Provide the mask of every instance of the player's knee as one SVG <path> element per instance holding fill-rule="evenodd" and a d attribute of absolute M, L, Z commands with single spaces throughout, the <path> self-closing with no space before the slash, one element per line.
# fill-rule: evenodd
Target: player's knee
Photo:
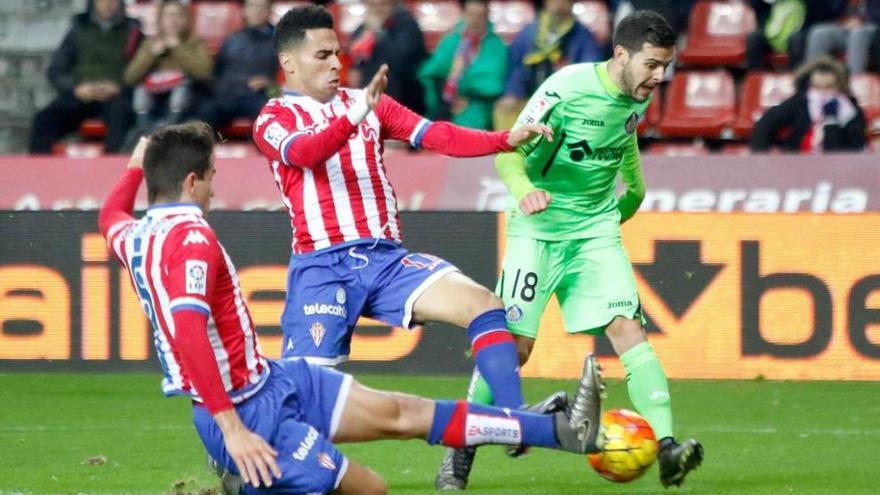
<path fill-rule="evenodd" d="M 419 425 L 426 424 L 426 418 L 433 414 L 433 406 L 432 401 L 414 395 L 395 393 L 393 395 L 395 407 L 393 412 L 389 417 L 385 426 L 387 435 L 396 438 L 411 438 L 421 436 L 422 432 Z"/>
<path fill-rule="evenodd" d="M 622 354 L 633 347 L 647 340 L 640 321 L 618 316 L 608 326 L 605 332 L 611 343 L 618 355 Z"/>
<path fill-rule="evenodd" d="M 497 296 L 486 288 L 480 288 L 473 296 L 468 298 L 468 301 L 465 305 L 464 309 L 467 321 L 472 321 L 488 311 L 504 308 L 503 301 Z"/>

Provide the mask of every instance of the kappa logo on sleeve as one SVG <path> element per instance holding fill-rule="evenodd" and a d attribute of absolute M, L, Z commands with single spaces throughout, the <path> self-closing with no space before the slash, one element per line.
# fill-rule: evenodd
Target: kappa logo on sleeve
<path fill-rule="evenodd" d="M 186 293 L 191 294 L 205 296 L 207 283 L 207 271 L 208 265 L 206 261 L 196 260 L 186 260 L 185 267 L 186 274 L 185 278 L 186 286 Z"/>
<path fill-rule="evenodd" d="M 263 133 L 263 139 L 277 149 L 280 147 L 281 143 L 289 134 L 278 122 L 273 122 L 267 127 Z"/>
<path fill-rule="evenodd" d="M 209 244 L 207 239 L 200 230 L 189 230 L 186 237 L 183 242 L 183 247 L 191 244 Z"/>

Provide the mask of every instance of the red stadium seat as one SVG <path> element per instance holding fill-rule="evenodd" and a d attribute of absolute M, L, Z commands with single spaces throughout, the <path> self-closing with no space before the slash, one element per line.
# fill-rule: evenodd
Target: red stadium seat
<path fill-rule="evenodd" d="M 514 38 L 524 27 L 534 19 L 535 13 L 532 2 L 514 0 L 510 1 L 500 0 L 493 0 L 489 2 L 489 16 L 495 31 L 508 45 Z"/>
<path fill-rule="evenodd" d="M 220 134 L 225 138 L 239 138 L 250 139 L 253 125 L 253 120 L 246 118 L 237 118 L 220 130 Z"/>
<path fill-rule="evenodd" d="M 588 27 L 598 42 L 602 44 L 608 41 L 611 35 L 611 19 L 605 2 L 597 0 L 590 0 L 588 1 L 576 2 L 573 7 L 574 14 L 579 21 Z"/>
<path fill-rule="evenodd" d="M 82 137 L 96 139 L 102 139 L 106 137 L 107 131 L 105 123 L 100 119 L 95 118 L 93 119 L 87 119 L 82 122 L 79 129 L 79 133 Z"/>
<path fill-rule="evenodd" d="M 743 84 L 738 117 L 733 127 L 734 133 L 737 137 L 746 138 L 751 135 L 753 125 L 769 108 L 777 105 L 795 93 L 794 76 L 790 74 L 754 72 L 747 75 Z"/>
<path fill-rule="evenodd" d="M 294 8 L 311 4 L 311 2 L 305 1 L 276 1 L 272 3 L 272 14 L 270 22 L 275 25 L 286 12 Z"/>
<path fill-rule="evenodd" d="M 139 20 L 142 24 L 144 34 L 148 36 L 154 35 L 157 31 L 158 3 L 150 2 L 141 2 L 139 3 L 134 3 L 126 6 L 126 12 L 128 16 Z"/>
<path fill-rule="evenodd" d="M 638 129 L 638 135 L 651 135 L 655 134 L 655 128 L 661 119 L 662 112 L 661 93 L 660 95 L 659 87 L 655 92 L 652 100 L 645 112 L 644 118 L 639 122 Z"/>
<path fill-rule="evenodd" d="M 702 1 L 695 5 L 690 20 L 688 32 L 687 45 L 680 55 L 679 60 L 681 64 L 692 66 L 715 66 L 719 65 L 740 66 L 745 63 L 745 36 L 756 29 L 756 22 L 754 13 L 750 6 L 737 1 L 722 2 L 718 1 Z"/>
<path fill-rule="evenodd" d="M 880 135 L 880 76 L 873 74 L 863 73 L 852 76 L 850 84 L 851 89 L 858 102 L 865 114 L 869 133 Z"/>
<path fill-rule="evenodd" d="M 429 52 L 434 50 L 442 37 L 452 30 L 461 17 L 461 9 L 458 1 L 450 0 L 428 0 L 415 3 L 412 7 L 413 13 L 424 35 L 427 48 Z"/>
<path fill-rule="evenodd" d="M 676 157 L 689 156 L 701 156 L 708 155 L 709 151 L 703 142 L 698 142 L 685 143 L 675 142 L 660 142 L 650 145 L 647 150 L 648 154 Z"/>
<path fill-rule="evenodd" d="M 735 120 L 735 92 L 733 79 L 728 72 L 721 70 L 710 72 L 692 72 L 678 71 L 667 89 L 664 104 L 664 114 L 659 125 L 660 134 L 665 137 L 724 137 Z"/>
<path fill-rule="evenodd" d="M 240 3 L 231 1 L 224 1 L 220 2 L 199 2 L 192 5 L 193 18 L 193 32 L 204 41 L 210 53 L 214 55 L 218 52 L 223 42 L 228 36 L 242 27 L 243 23 L 240 10 Z"/>

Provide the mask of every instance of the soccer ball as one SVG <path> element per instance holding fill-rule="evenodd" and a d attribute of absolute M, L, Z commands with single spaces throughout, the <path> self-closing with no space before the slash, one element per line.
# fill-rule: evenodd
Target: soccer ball
<path fill-rule="evenodd" d="M 604 443 L 602 450 L 597 453 L 587 455 L 588 462 L 599 475 L 608 480 L 621 483 L 635 480 L 644 474 L 657 458 L 658 444 L 653 431 L 646 419 L 634 412 L 623 409 L 613 409 L 604 413 L 602 420 Z"/>

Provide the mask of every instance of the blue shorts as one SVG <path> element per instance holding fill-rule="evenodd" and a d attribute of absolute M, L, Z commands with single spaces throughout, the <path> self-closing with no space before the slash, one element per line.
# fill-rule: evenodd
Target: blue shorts
<path fill-rule="evenodd" d="M 282 494 L 329 493 L 338 487 L 348 467 L 348 461 L 331 442 L 337 430 L 352 382 L 352 376 L 331 369 L 309 364 L 301 359 L 269 361 L 270 373 L 266 383 L 257 394 L 236 406 L 236 410 L 246 426 L 267 441 L 278 453 L 277 461 L 282 473 L 281 479 L 275 479 L 271 489 L 256 490 L 250 485 L 246 485 L 245 493 L 275 493 Z M 197 404 L 193 409 L 195 427 L 208 453 L 229 471 L 239 474 L 234 463 L 227 453 L 221 431 L 206 408 Z"/>
<path fill-rule="evenodd" d="M 332 366 L 348 359 L 353 329 L 361 315 L 373 318 L 394 326 L 409 328 L 415 324 L 412 320 L 412 308 L 418 296 L 439 278 L 458 268 L 442 259 L 429 254 L 412 253 L 390 241 L 356 241 L 316 252 L 292 256 L 289 267 L 288 288 L 281 324 L 284 334 L 282 358 L 302 357 L 313 363 Z"/>

